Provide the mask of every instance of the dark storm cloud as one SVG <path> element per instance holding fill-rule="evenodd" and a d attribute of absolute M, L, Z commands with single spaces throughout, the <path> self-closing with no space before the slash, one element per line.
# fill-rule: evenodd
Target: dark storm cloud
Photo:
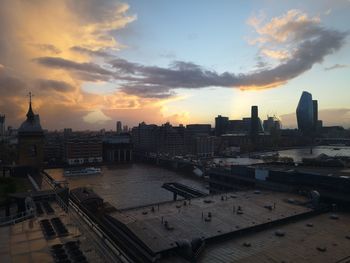
<path fill-rule="evenodd" d="M 311 69 L 315 63 L 321 63 L 325 56 L 333 53 L 341 48 L 345 41 L 347 33 L 333 30 L 328 30 L 321 27 L 314 27 L 307 30 L 311 37 L 306 39 L 299 44 L 290 58 L 285 60 L 278 65 L 272 68 L 264 68 L 251 73 L 241 74 L 237 74 L 226 72 L 220 74 L 214 71 L 206 69 L 193 63 L 178 61 L 173 63 L 169 68 L 165 68 L 154 66 L 146 66 L 121 59 L 112 60 L 110 64 L 116 69 L 119 74 L 123 74 L 130 77 L 129 83 L 125 84 L 122 89 L 125 93 L 136 94 L 140 96 L 154 94 L 158 96 L 162 94 L 169 95 L 169 89 L 184 88 L 202 88 L 211 86 L 228 87 L 245 87 L 249 88 L 251 86 L 263 88 L 267 86 L 286 82 L 294 78 Z M 305 34 L 299 33 L 298 38 Z"/>
<path fill-rule="evenodd" d="M 132 85 L 127 85 L 129 86 L 124 86 L 120 89 L 121 91 L 130 95 L 134 95 L 145 98 L 159 98 L 159 99 L 172 97 L 172 96 L 176 95 L 174 92 L 170 91 L 170 87 L 158 86 L 152 85 L 152 86 Z"/>
<path fill-rule="evenodd" d="M 40 64 L 48 67 L 65 69 L 83 71 L 92 73 L 104 75 L 108 75 L 112 73 L 111 72 L 107 70 L 104 69 L 98 65 L 94 63 L 80 63 L 58 57 L 41 57 L 34 59 L 34 61 Z"/>
<path fill-rule="evenodd" d="M 288 55 L 279 60 L 277 65 L 273 67 L 269 64 L 263 63 L 258 64 L 255 70 L 247 73 L 237 74 L 229 72 L 219 73 L 215 71 L 206 69 L 199 65 L 190 62 L 176 61 L 167 68 L 154 66 L 146 66 L 128 61 L 123 59 L 114 59 L 110 63 L 118 73 L 118 77 L 122 76 L 126 83 L 122 86 L 122 90 L 127 93 L 142 96 L 172 96 L 174 89 L 181 88 L 195 89 L 213 86 L 222 87 L 236 87 L 244 89 L 261 89 L 275 87 L 282 85 L 309 70 L 317 63 L 322 63 L 325 57 L 337 51 L 342 47 L 349 32 L 343 32 L 326 28 L 321 25 L 318 18 L 310 18 L 305 14 L 297 10 L 291 10 L 284 15 L 265 24 L 255 23 L 254 26 L 260 37 L 254 42 L 261 43 L 263 48 L 277 47 Z M 271 54 L 275 51 L 271 49 Z"/>
<path fill-rule="evenodd" d="M 36 83 L 39 89 L 44 90 L 49 90 L 47 91 L 53 90 L 64 93 L 74 91 L 75 87 L 70 84 L 63 81 L 50 80 L 46 79 L 39 79 L 41 80 L 37 80 Z"/>
<path fill-rule="evenodd" d="M 42 57 L 32 60 L 42 65 L 51 68 L 56 68 L 71 71 L 74 75 L 80 79 L 88 81 L 99 81 L 97 80 L 108 81 L 113 74 L 113 72 L 109 71 L 94 63 L 80 63 L 73 61 L 57 57 Z"/>
<path fill-rule="evenodd" d="M 349 65 L 341 64 L 335 64 L 335 65 L 328 67 L 325 68 L 326 71 L 337 69 L 346 68 L 350 67 Z"/>
<path fill-rule="evenodd" d="M 195 89 L 213 86 L 218 87 L 234 87 L 244 89 L 262 89 L 280 86 L 308 71 L 317 63 L 322 63 L 325 57 L 337 51 L 344 45 L 348 32 L 343 32 L 326 28 L 321 25 L 318 19 L 311 18 L 297 10 L 292 10 L 286 14 L 263 25 L 255 24 L 255 28 L 259 35 L 259 41 L 263 44 L 262 48 L 279 45 L 279 50 L 283 50 L 289 55 L 279 60 L 277 65 L 273 66 L 261 62 L 254 71 L 238 74 L 230 72 L 219 73 L 191 62 L 175 61 L 167 67 L 152 66 L 135 63 L 123 59 L 110 56 L 102 50 L 95 51 L 81 46 L 75 46 L 70 49 L 77 52 L 86 53 L 92 56 L 100 56 L 104 58 L 112 69 L 108 70 L 94 63 L 80 63 L 57 57 L 42 57 L 35 59 L 36 62 L 47 67 L 64 69 L 72 71 L 78 78 L 89 81 L 105 81 L 112 80 L 118 83 L 119 89 L 125 93 L 142 97 L 166 98 L 175 95 L 175 90 L 180 88 L 189 89 Z M 84 4 L 75 7 L 90 10 L 94 2 L 88 1 Z"/>

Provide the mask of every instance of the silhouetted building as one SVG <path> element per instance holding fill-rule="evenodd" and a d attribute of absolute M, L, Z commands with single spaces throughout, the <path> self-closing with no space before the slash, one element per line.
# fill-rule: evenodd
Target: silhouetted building
<path fill-rule="evenodd" d="M 315 129 L 318 121 L 318 101 L 316 100 L 311 101 L 313 102 L 313 122 L 315 126 Z"/>
<path fill-rule="evenodd" d="M 304 91 L 299 101 L 296 111 L 298 127 L 298 129 L 302 131 L 303 134 L 311 134 L 314 129 L 314 120 L 315 116 L 314 113 L 314 103 L 312 99 L 312 95 L 308 92 Z"/>
<path fill-rule="evenodd" d="M 64 133 L 59 132 L 55 131 L 56 132 L 46 132 L 45 134 L 44 155 L 44 160 L 50 165 L 62 164 L 63 160 L 64 144 Z"/>
<path fill-rule="evenodd" d="M 28 111 L 26 115 L 27 119 L 22 123 L 18 131 L 18 164 L 21 166 L 26 166 L 35 168 L 39 169 L 43 166 L 44 152 L 44 134 L 41 126 L 40 121 L 39 115 L 35 114 L 32 109 L 31 92 L 30 94 L 29 107 Z"/>
<path fill-rule="evenodd" d="M 229 120 L 228 125 L 227 132 L 230 133 L 248 133 L 250 129 L 250 118 L 244 118 L 241 120 Z"/>
<path fill-rule="evenodd" d="M 107 137 L 103 139 L 103 159 L 105 162 L 112 163 L 127 163 L 132 162 L 133 158 L 133 149 L 131 141 L 131 138 L 129 134 L 119 134 L 121 135 Z"/>
<path fill-rule="evenodd" d="M 214 149 L 215 141 L 216 137 L 210 136 L 211 132 L 211 124 L 191 124 L 186 126 L 185 137 L 185 144 L 184 146 L 187 153 L 198 156 L 203 157 L 209 157 L 214 155 Z"/>
<path fill-rule="evenodd" d="M 193 142 L 190 144 L 192 147 L 190 153 L 199 157 L 212 157 L 214 156 L 216 137 L 214 136 L 210 136 L 203 134 L 198 134 L 193 138 Z"/>
<path fill-rule="evenodd" d="M 5 136 L 5 115 L 0 115 L 0 139 Z"/>
<path fill-rule="evenodd" d="M 103 161 L 102 154 L 102 142 L 100 139 L 86 138 L 73 138 L 75 139 L 70 139 L 66 141 L 65 146 L 65 161 L 70 165 L 76 165 L 92 163 L 99 163 Z"/>
<path fill-rule="evenodd" d="M 148 153 L 152 152 L 153 153 L 157 151 L 157 134 L 158 126 L 153 124 L 149 125 L 148 126 L 145 122 L 141 122 L 137 127 L 132 128 L 132 140 L 134 147 L 136 151 L 144 153 Z"/>
<path fill-rule="evenodd" d="M 186 131 L 191 134 L 193 135 L 198 134 L 205 134 L 209 135 L 211 132 L 211 125 L 209 124 L 188 124 L 190 125 L 186 125 Z"/>
<path fill-rule="evenodd" d="M 250 132 L 252 139 L 256 138 L 258 135 L 259 131 L 259 127 L 261 124 L 259 125 L 258 108 L 258 106 L 252 106 L 251 109 L 251 127 Z"/>
<path fill-rule="evenodd" d="M 174 127 L 169 123 L 165 123 L 158 129 L 157 142 L 158 148 L 157 146 L 157 151 L 161 153 L 165 153 L 173 156 L 175 155 L 179 155 L 184 154 L 184 130 L 185 130 L 183 126 L 175 127 Z"/>
<path fill-rule="evenodd" d="M 279 120 L 274 116 L 275 117 L 269 117 L 265 120 L 263 122 L 263 127 L 265 132 L 270 132 L 274 130 L 280 130 L 281 128 L 281 124 Z"/>
<path fill-rule="evenodd" d="M 117 134 L 120 134 L 122 131 L 122 125 L 121 121 L 117 121 L 116 124 L 116 130 Z"/>
<path fill-rule="evenodd" d="M 228 125 L 229 119 L 228 117 L 224 117 L 220 115 L 218 115 L 215 119 L 215 135 L 218 136 L 219 136 L 226 133 Z"/>

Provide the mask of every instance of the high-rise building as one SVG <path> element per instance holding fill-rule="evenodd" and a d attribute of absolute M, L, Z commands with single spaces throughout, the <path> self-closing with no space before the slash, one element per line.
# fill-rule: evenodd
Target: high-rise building
<path fill-rule="evenodd" d="M 123 128 L 123 132 L 125 133 L 129 132 L 129 130 L 128 125 L 124 125 Z"/>
<path fill-rule="evenodd" d="M 5 115 L 0 115 L 0 138 L 2 138 L 5 134 Z"/>
<path fill-rule="evenodd" d="M 122 132 L 122 125 L 121 121 L 117 121 L 116 124 L 116 130 L 117 134 L 123 133 Z"/>
<path fill-rule="evenodd" d="M 251 127 L 250 132 L 252 137 L 256 137 L 258 135 L 259 131 L 259 126 L 261 126 L 259 122 L 258 111 L 258 106 L 252 106 L 251 109 Z"/>
<path fill-rule="evenodd" d="M 317 100 L 314 104 L 314 102 L 312 99 L 312 95 L 309 93 L 305 91 L 303 91 L 302 95 L 299 101 L 296 111 L 297 121 L 298 125 L 298 129 L 304 133 L 304 134 L 308 134 L 312 132 L 314 128 L 314 120 L 315 116 L 318 117 L 314 113 L 314 108 L 315 104 L 317 105 Z"/>
<path fill-rule="evenodd" d="M 224 117 L 220 115 L 218 115 L 215 119 L 215 135 L 217 136 L 221 136 L 221 135 L 226 133 L 229 121 L 229 119 L 228 117 Z"/>

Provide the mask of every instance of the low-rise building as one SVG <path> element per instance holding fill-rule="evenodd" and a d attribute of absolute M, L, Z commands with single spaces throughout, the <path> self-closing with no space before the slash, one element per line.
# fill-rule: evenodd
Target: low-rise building
<path fill-rule="evenodd" d="M 100 139 L 86 138 L 78 139 L 80 138 L 73 138 L 75 139 L 70 139 L 66 141 L 65 146 L 65 161 L 70 165 L 76 165 L 92 163 L 100 163 L 103 161 L 102 154 L 102 142 Z"/>
<path fill-rule="evenodd" d="M 128 163 L 132 162 L 133 158 L 133 147 L 131 142 L 131 138 L 129 134 L 118 134 L 120 135 L 107 137 L 103 139 L 103 159 L 105 162 L 112 163 Z"/>

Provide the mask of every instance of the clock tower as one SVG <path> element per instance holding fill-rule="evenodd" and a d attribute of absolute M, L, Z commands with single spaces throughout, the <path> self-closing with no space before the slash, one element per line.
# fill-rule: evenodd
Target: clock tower
<path fill-rule="evenodd" d="M 42 169 L 44 154 L 43 148 L 44 144 L 44 134 L 42 128 L 40 124 L 40 119 L 38 114 L 34 114 L 32 107 L 32 94 L 30 91 L 29 96 L 29 106 L 28 111 L 26 115 L 26 119 L 21 125 L 18 131 L 18 165 L 33 168 L 39 171 L 41 167 Z"/>

